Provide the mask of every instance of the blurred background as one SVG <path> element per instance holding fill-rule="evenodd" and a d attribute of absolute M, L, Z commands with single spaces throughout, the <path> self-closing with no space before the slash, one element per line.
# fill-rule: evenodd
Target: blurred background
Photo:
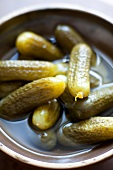
<path fill-rule="evenodd" d="M 108 17 L 113 18 L 113 0 L 92 0 L 94 1 L 88 0 L 48 0 L 50 1 L 44 0 L 0 0 L 0 18 L 4 17 L 12 12 L 16 11 L 17 9 L 19 10 L 23 8 L 26 8 L 37 5 L 38 6 L 43 3 L 49 5 L 53 4 L 54 2 L 54 5 L 60 3 L 68 3 L 72 5 L 78 6 L 82 6 L 86 8 L 90 11 L 92 10 L 95 11 L 99 12 Z M 43 170 L 42 168 L 38 168 L 30 166 L 26 164 L 19 162 L 2 152 L 0 152 L 0 170 L 36 170 L 38 169 Z M 75 170 L 96 170 L 100 168 L 103 170 L 108 170 L 106 169 L 113 170 L 113 159 L 112 157 L 108 159 L 103 161 L 103 162 L 98 163 L 91 166 L 86 167 L 78 169 Z"/>
<path fill-rule="evenodd" d="M 0 17 L 1 17 L 9 13 L 18 9 L 25 8 L 23 7 L 28 7 L 32 5 L 40 5 L 40 3 L 50 4 L 53 3 L 68 3 L 73 4 L 78 6 L 82 6 L 86 7 L 90 10 L 95 10 L 105 14 L 109 16 L 113 17 L 113 0 L 93 0 L 95 1 L 87 0 L 48 0 L 50 1 L 44 0 L 0 0 Z"/>

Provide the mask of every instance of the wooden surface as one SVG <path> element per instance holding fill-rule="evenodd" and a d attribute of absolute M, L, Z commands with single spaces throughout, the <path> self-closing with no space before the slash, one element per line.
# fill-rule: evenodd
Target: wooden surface
<path fill-rule="evenodd" d="M 0 0 L 0 18 L 3 17 L 11 12 L 15 11 L 18 9 L 25 8 L 23 7 L 28 7 L 32 5 L 41 5 L 39 4 L 43 2 L 46 3 L 50 2 L 54 3 L 57 2 L 68 3 L 66 2 L 72 3 L 75 5 L 79 6 L 83 5 L 83 6 L 88 8 L 90 10 L 94 10 L 104 14 L 112 18 L 113 18 L 113 0 L 97 0 L 93 1 L 89 0 L 59 0 L 55 1 L 57 0 L 50 1 L 52 0 L 47 1 L 43 0 L 18 0 L 20 1 L 14 0 L 8 0 L 10 1 L 4 0 Z M 23 162 L 18 162 L 18 161 L 12 158 L 4 153 L 0 151 L 0 170 L 45 170 L 42 168 L 34 167 L 30 165 L 22 163 Z M 100 169 L 105 170 L 110 169 L 108 170 L 113 170 L 113 157 L 110 158 L 101 162 L 95 164 L 91 166 L 88 166 L 83 168 L 75 169 L 78 170 L 95 170 Z"/>

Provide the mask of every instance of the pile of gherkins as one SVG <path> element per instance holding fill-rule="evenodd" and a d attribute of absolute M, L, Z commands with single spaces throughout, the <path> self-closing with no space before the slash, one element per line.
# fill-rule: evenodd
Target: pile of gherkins
<path fill-rule="evenodd" d="M 92 144 L 107 140 L 113 139 L 113 117 L 101 117 L 100 114 L 113 106 L 113 83 L 106 85 L 102 85 L 100 78 L 93 76 L 97 73 L 91 72 L 91 66 L 96 67 L 97 61 L 97 57 L 95 53 L 88 44 L 75 29 L 67 25 L 58 25 L 55 30 L 55 37 L 58 45 L 53 45 L 50 41 L 39 35 L 32 32 L 24 32 L 19 35 L 16 40 L 16 47 L 20 55 L 19 60 L 1 60 L 0 63 L 0 118 L 12 121 L 22 120 L 30 114 L 31 123 L 35 130 L 45 132 L 52 128 L 58 121 L 62 115 L 61 113 L 64 108 L 68 112 L 69 118 L 67 117 L 67 123 L 65 123 L 56 131 L 57 139 L 61 144 L 74 146 L 77 144 Z M 70 56 L 66 63 L 64 62 L 66 52 Z M 53 145 L 50 149 L 55 146 Z"/>

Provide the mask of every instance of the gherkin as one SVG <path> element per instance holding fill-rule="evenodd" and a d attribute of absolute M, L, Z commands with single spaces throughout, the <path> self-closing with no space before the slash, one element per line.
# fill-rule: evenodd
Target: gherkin
<path fill-rule="evenodd" d="M 19 35 L 16 40 L 16 46 L 19 52 L 24 56 L 30 56 L 30 57 L 32 56 L 38 59 L 52 61 L 59 59 L 61 59 L 63 56 L 63 54 L 60 49 L 51 43 L 41 36 L 35 33 L 31 32 L 24 32 L 20 34 Z"/>
<path fill-rule="evenodd" d="M 69 68 L 67 78 L 68 76 L 68 81 L 67 79 L 68 84 L 68 88 L 72 96 L 75 97 L 75 101 L 77 97 L 78 98 L 83 98 L 88 96 L 90 92 L 90 79 L 89 77 L 90 63 L 92 52 L 91 48 L 86 44 L 85 43 L 81 43 L 79 44 L 74 46 L 71 52 L 70 57 Z"/>
<path fill-rule="evenodd" d="M 76 144 L 78 143 L 83 144 L 93 144 L 104 141 L 108 140 L 113 139 L 113 117 L 92 117 L 92 118 L 78 122 L 79 123 L 73 123 L 72 125 L 68 126 L 68 124 L 63 128 L 63 132 L 66 137 L 70 139 L 70 140 Z"/>
<path fill-rule="evenodd" d="M 54 77 L 46 77 L 48 78 L 43 78 L 32 82 L 27 84 L 20 88 L 16 90 L 4 98 L 0 101 L 0 117 L 5 118 L 3 119 L 14 120 L 23 118 L 27 115 L 34 109 L 38 106 L 47 102 L 50 100 L 57 98 L 62 94 L 65 89 L 65 83 L 59 79 Z"/>

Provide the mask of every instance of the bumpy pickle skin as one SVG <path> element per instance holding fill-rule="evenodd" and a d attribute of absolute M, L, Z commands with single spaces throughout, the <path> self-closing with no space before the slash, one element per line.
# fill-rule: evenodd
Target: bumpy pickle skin
<path fill-rule="evenodd" d="M 62 47 L 68 51 L 70 53 L 73 47 L 78 44 L 81 43 L 87 43 L 81 35 L 72 27 L 68 25 L 58 25 L 55 30 L 55 35 L 58 42 L 61 46 Z M 91 65 L 92 66 L 96 66 L 97 59 L 96 55 L 92 50 Z"/>
<path fill-rule="evenodd" d="M 53 64 L 53 63 L 45 61 L 39 61 L 29 60 L 31 61 L 25 60 L 8 60 L 4 61 L 0 61 L 0 80 L 2 81 L 19 80 L 31 81 L 46 77 L 51 77 L 61 73 L 62 74 L 66 74 L 67 70 L 65 69 L 67 69 L 66 65 L 65 65 L 62 63 Z M 60 69 L 61 68 L 63 69 Z"/>
<path fill-rule="evenodd" d="M 7 81 L 5 82 L 0 82 L 0 98 L 4 98 L 5 97 L 9 94 L 15 90 L 19 88 L 25 84 L 25 82 L 19 81 Z"/>
<path fill-rule="evenodd" d="M 78 143 L 83 144 L 93 144 L 104 141 L 108 140 L 113 139 L 113 117 L 92 117 L 92 118 L 75 123 L 71 124 L 73 125 L 68 126 L 68 124 L 63 128 L 63 132 L 66 137 L 70 139 L 70 140 L 76 144 Z"/>
<path fill-rule="evenodd" d="M 38 106 L 47 102 L 50 100 L 57 98 L 62 94 L 65 89 L 65 83 L 59 79 L 58 78 L 50 77 L 46 77 L 48 78 L 43 78 L 32 82 L 27 84 L 13 92 L 4 98 L 0 101 L 0 117 L 5 119 L 12 120 L 16 120 L 24 118 L 27 115 L 34 109 Z"/>
<path fill-rule="evenodd" d="M 108 109 L 113 106 L 113 83 L 109 84 L 109 85 L 104 87 L 104 85 L 99 88 L 99 87 L 91 92 L 90 93 L 88 97 L 89 98 L 85 98 L 81 100 L 79 100 L 74 104 L 72 110 L 71 108 L 70 112 L 73 118 L 75 117 L 76 119 L 76 117 L 80 119 L 85 119 L 89 118 L 93 116 L 95 116 L 101 113 L 107 109 Z"/>
<path fill-rule="evenodd" d="M 71 95 L 75 97 L 75 101 L 78 98 L 83 98 L 88 96 L 90 92 L 90 79 L 89 77 L 90 63 L 92 52 L 92 51 L 89 46 L 83 43 L 81 43 L 73 47 L 70 57 L 69 68 L 67 77 L 68 79 L 68 88 L 71 94 Z"/>
<path fill-rule="evenodd" d="M 32 118 L 32 124 L 36 127 L 42 130 L 46 130 L 52 127 L 53 125 L 54 127 L 54 125 L 58 119 L 60 114 L 60 105 L 56 99 L 55 99 L 51 101 L 49 101 L 46 103 L 36 108 L 33 113 Z"/>
<path fill-rule="evenodd" d="M 17 37 L 16 42 L 16 46 L 19 52 L 24 56 L 32 56 L 37 58 L 38 59 L 46 60 L 51 61 L 59 59 L 61 59 L 63 56 L 62 52 L 59 50 L 61 49 L 59 49 L 44 38 L 41 36 L 32 32 L 24 32 L 22 33 Z"/>

